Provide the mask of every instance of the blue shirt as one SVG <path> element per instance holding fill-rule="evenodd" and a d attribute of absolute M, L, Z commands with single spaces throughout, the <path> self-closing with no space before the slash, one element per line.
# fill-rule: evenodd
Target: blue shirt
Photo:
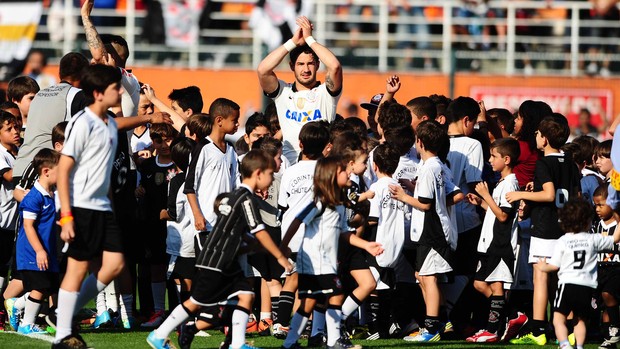
<path fill-rule="evenodd" d="M 19 207 L 20 221 L 20 227 L 16 244 L 16 261 L 18 270 L 30 270 L 39 271 L 36 260 L 36 253 L 29 242 L 24 229 L 23 222 L 24 219 L 35 219 L 34 227 L 40 240 L 48 255 L 48 271 L 53 272 L 59 272 L 56 254 L 56 233 L 54 229 L 56 218 L 56 213 L 54 197 L 45 190 L 37 180 L 34 186 L 24 198 Z"/>

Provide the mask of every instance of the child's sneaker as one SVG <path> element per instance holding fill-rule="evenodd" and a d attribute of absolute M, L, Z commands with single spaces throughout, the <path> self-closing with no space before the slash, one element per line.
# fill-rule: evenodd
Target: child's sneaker
<path fill-rule="evenodd" d="M 616 348 L 616 344 L 620 341 L 620 330 L 616 327 L 610 326 L 609 329 L 608 335 L 604 337 L 604 341 L 603 342 L 599 347 L 599 349 L 605 349 Z"/>
<path fill-rule="evenodd" d="M 122 325 L 123 329 L 128 330 L 130 330 L 136 328 L 138 324 L 136 319 L 133 317 L 128 317 L 127 319 L 123 320 L 122 321 Z"/>
<path fill-rule="evenodd" d="M 26 335 L 43 334 L 47 334 L 47 331 L 46 331 L 38 326 L 39 325 L 30 324 L 28 325 L 19 326 L 17 332 L 20 334 Z"/>
<path fill-rule="evenodd" d="M 354 345 L 349 343 L 347 343 L 341 339 L 338 339 L 334 345 L 332 346 L 326 346 L 327 349 L 361 349 L 362 347 L 358 345 Z"/>
<path fill-rule="evenodd" d="M 97 315 L 94 322 L 92 326 L 95 329 L 104 328 L 108 328 L 113 326 L 113 324 L 112 320 L 108 311 L 104 311 L 101 315 Z"/>
<path fill-rule="evenodd" d="M 485 343 L 489 343 L 496 342 L 500 339 L 499 338 L 496 333 L 492 333 L 486 330 L 481 330 L 474 334 L 474 335 L 467 338 L 466 341 L 468 342 Z"/>
<path fill-rule="evenodd" d="M 289 329 L 289 327 L 284 326 L 278 323 L 277 323 L 273 325 L 272 329 L 272 333 L 275 338 L 282 339 L 286 339 Z"/>
<path fill-rule="evenodd" d="M 322 348 L 324 347 L 326 342 L 326 338 L 324 334 L 322 333 L 317 333 L 317 334 L 308 338 L 307 347 L 310 348 Z"/>
<path fill-rule="evenodd" d="M 260 336 L 269 336 L 271 333 L 271 328 L 273 324 L 273 320 L 268 318 L 269 319 L 262 319 L 258 324 L 258 331 Z"/>
<path fill-rule="evenodd" d="M 516 318 L 510 319 L 506 325 L 506 328 L 502 337 L 501 338 L 502 341 L 507 341 L 517 336 L 519 332 L 527 322 L 528 320 L 527 316 L 524 313 L 518 312 Z"/>
<path fill-rule="evenodd" d="M 153 332 L 150 332 L 146 340 L 147 343 L 149 344 L 151 348 L 156 349 L 170 349 L 172 348 L 169 343 L 169 339 L 168 338 L 164 339 L 160 339 L 155 337 L 155 331 L 151 331 Z"/>
<path fill-rule="evenodd" d="M 257 333 L 258 331 L 258 323 L 256 320 L 255 316 L 252 314 L 250 314 L 250 317 L 248 322 L 246 326 L 246 333 Z"/>
<path fill-rule="evenodd" d="M 405 342 L 406 341 L 417 342 L 432 342 L 439 341 L 441 337 L 439 333 L 440 332 L 433 334 L 429 333 L 427 329 L 423 328 L 421 328 L 417 335 L 404 337 Z"/>
<path fill-rule="evenodd" d="M 88 347 L 82 337 L 78 334 L 73 334 L 64 338 L 58 343 L 52 344 L 52 349 L 87 349 Z"/>
<path fill-rule="evenodd" d="M 538 336 L 534 336 L 531 332 L 523 336 L 515 338 L 510 340 L 510 343 L 515 344 L 520 344 L 535 345 L 542 346 L 546 344 L 547 340 L 546 341 L 546 336 L 544 333 Z"/>
<path fill-rule="evenodd" d="M 247 344 L 243 344 L 239 349 L 260 349 L 257 347 L 255 347 L 246 343 Z M 231 346 L 229 346 L 229 349 L 233 349 L 233 347 Z"/>
<path fill-rule="evenodd" d="M 141 323 L 141 328 L 156 328 L 163 323 L 165 315 L 165 313 L 163 310 L 159 310 L 152 313 L 152 314 L 148 321 L 142 324 Z"/>
<path fill-rule="evenodd" d="M 193 325 L 187 325 L 185 324 L 180 326 L 180 332 L 178 337 L 178 341 L 180 348 L 181 349 L 189 349 L 191 346 L 192 341 L 193 341 L 197 331 L 196 327 Z"/>
<path fill-rule="evenodd" d="M 8 298 L 10 299 L 6 299 L 4 303 L 5 307 L 8 317 L 9 323 L 13 330 L 17 331 L 19 323 L 20 311 L 16 308 L 14 306 L 15 302 L 18 298 Z"/>

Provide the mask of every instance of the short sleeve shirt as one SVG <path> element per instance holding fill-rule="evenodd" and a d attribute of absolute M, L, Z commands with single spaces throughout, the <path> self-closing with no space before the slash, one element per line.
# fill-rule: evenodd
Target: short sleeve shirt
<path fill-rule="evenodd" d="M 370 201 L 370 209 L 369 218 L 377 218 L 377 224 L 376 242 L 380 243 L 384 248 L 384 252 L 376 257 L 377 264 L 382 267 L 394 267 L 397 262 L 405 240 L 405 212 L 409 213 L 407 205 L 395 199 L 393 199 L 389 190 L 389 185 L 399 185 L 395 179 L 387 177 L 377 179 L 379 180 L 370 186 L 369 190 L 374 192 L 375 196 Z"/>
<path fill-rule="evenodd" d="M 275 97 L 269 96 L 274 100 L 276 107 L 283 137 L 283 155 L 293 164 L 297 162 L 299 154 L 301 150 L 299 146 L 299 133 L 304 124 L 314 121 L 325 120 L 332 123 L 336 116 L 336 107 L 339 99 L 342 94 L 342 89 L 336 96 L 332 96 L 325 85 L 319 83 L 310 90 L 297 90 L 295 83 L 290 84 L 283 81 L 279 80 L 278 90 L 274 92 Z"/>

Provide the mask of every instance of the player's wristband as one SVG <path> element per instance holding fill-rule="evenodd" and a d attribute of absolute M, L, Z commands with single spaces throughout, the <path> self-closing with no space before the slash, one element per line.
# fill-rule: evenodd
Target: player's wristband
<path fill-rule="evenodd" d="M 290 52 L 298 46 L 292 41 L 294 40 L 290 39 L 282 45 L 288 52 Z"/>
<path fill-rule="evenodd" d="M 72 217 L 72 213 L 71 211 L 67 211 L 65 212 L 61 212 L 60 215 L 61 218 L 68 217 Z"/>
<path fill-rule="evenodd" d="M 305 40 L 306 44 L 311 47 L 312 45 L 312 44 L 316 43 L 316 41 L 312 36 L 308 36 Z"/>
<path fill-rule="evenodd" d="M 60 225 L 63 226 L 67 223 L 71 222 L 75 221 L 74 220 L 73 216 L 65 216 L 60 219 Z"/>

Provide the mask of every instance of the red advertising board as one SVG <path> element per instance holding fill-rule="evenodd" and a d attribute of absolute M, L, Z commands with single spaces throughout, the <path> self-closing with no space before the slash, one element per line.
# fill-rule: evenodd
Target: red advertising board
<path fill-rule="evenodd" d="M 505 108 L 513 112 L 518 110 L 519 105 L 525 100 L 538 100 L 543 101 L 550 105 L 553 110 L 566 116 L 570 126 L 577 126 L 579 113 L 584 108 L 588 109 L 592 116 L 590 121 L 593 126 L 600 126 L 603 121 L 602 117 L 607 117 L 609 121 L 613 118 L 612 111 L 613 102 L 612 97 L 612 90 L 608 89 L 551 88 L 527 87 L 504 87 L 482 86 L 472 86 L 470 92 L 470 96 L 477 100 L 483 100 L 487 109 L 496 108 Z"/>

